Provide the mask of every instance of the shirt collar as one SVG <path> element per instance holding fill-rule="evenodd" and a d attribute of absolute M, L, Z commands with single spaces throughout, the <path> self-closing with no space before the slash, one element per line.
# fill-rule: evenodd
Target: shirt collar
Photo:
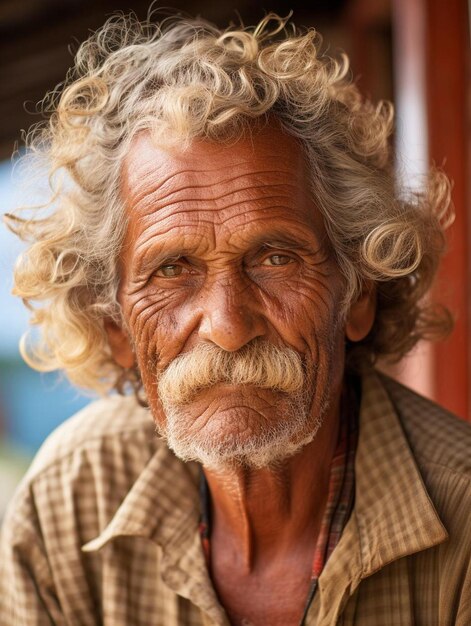
<path fill-rule="evenodd" d="M 355 503 L 353 512 L 331 557 L 328 561 L 319 579 L 319 593 L 315 598 L 305 626 L 335 624 L 346 602 L 361 581 L 392 562 L 404 563 L 401 558 L 432 547 L 447 540 L 448 535 L 431 501 L 415 461 L 400 420 L 383 384 L 381 376 L 373 371 L 362 376 L 362 398 L 360 410 L 360 431 L 355 463 Z M 403 611 L 395 615 L 400 623 L 408 624 L 410 615 L 409 600 L 405 592 L 401 597 Z"/>
<path fill-rule="evenodd" d="M 185 464 L 178 460 L 163 443 L 154 454 L 126 496 L 109 523 L 97 537 L 81 547 L 83 552 L 93 552 L 99 550 L 112 539 L 121 536 L 133 536 L 151 539 L 163 547 L 177 544 L 189 530 L 195 528 L 199 520 L 198 467 L 195 463 Z"/>
<path fill-rule="evenodd" d="M 178 594 L 189 599 L 207 613 L 214 623 L 229 626 L 222 608 L 218 602 L 210 581 L 201 547 L 199 534 L 197 530 L 200 513 L 198 486 L 199 467 L 196 463 L 182 463 L 163 443 L 152 457 L 134 484 L 109 523 L 97 537 L 82 546 L 82 552 L 91 553 L 99 551 L 109 543 L 122 537 L 131 537 L 148 539 L 158 545 L 162 549 L 161 576 L 165 583 Z"/>
<path fill-rule="evenodd" d="M 379 375 L 372 372 L 363 377 L 360 416 L 360 434 L 355 467 L 356 487 L 356 501 L 354 511 L 360 537 L 360 549 L 362 564 L 362 577 L 368 576 L 393 561 L 436 545 L 446 540 L 448 535 L 432 503 L 397 414 Z"/>

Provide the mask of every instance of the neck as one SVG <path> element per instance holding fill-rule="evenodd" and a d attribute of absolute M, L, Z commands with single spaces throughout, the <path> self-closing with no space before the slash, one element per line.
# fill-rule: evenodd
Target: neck
<path fill-rule="evenodd" d="M 252 572 L 267 563 L 273 562 L 274 555 L 288 561 L 299 559 L 299 552 L 313 554 L 328 494 L 331 461 L 337 445 L 339 422 L 339 408 L 337 404 L 326 417 L 313 442 L 304 447 L 300 453 L 273 467 L 254 469 L 243 467 L 230 467 L 216 471 L 204 469 L 211 495 L 212 517 L 211 545 L 223 545 L 246 573 Z"/>

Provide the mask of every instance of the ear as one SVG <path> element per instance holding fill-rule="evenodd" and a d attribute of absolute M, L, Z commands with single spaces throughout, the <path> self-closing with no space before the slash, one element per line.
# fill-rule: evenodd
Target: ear
<path fill-rule="evenodd" d="M 374 322 L 376 311 L 376 290 L 373 282 L 368 281 L 364 283 L 362 290 L 356 301 L 352 303 L 346 322 L 345 332 L 348 339 L 353 342 L 358 342 L 365 338 L 370 331 Z"/>
<path fill-rule="evenodd" d="M 104 325 L 113 357 L 117 364 L 126 369 L 132 368 L 135 364 L 135 357 L 131 342 L 127 332 L 119 325 L 110 319 L 106 319 Z"/>

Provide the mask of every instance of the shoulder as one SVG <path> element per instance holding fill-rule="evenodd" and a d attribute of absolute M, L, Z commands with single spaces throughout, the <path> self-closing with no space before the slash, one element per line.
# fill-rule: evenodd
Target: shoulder
<path fill-rule="evenodd" d="M 136 480 L 157 452 L 166 454 L 167 446 L 155 433 L 155 425 L 150 411 L 140 406 L 134 397 L 111 396 L 92 403 L 67 420 L 51 433 L 37 453 L 9 505 L 7 517 L 13 514 L 24 522 L 41 517 L 53 504 L 56 509 L 72 510 L 77 517 L 81 514 L 77 509 L 77 503 L 85 503 L 88 508 L 101 509 L 99 516 L 101 520 L 110 519 Z M 40 508 L 44 513 L 38 514 Z"/>
<path fill-rule="evenodd" d="M 412 575 L 418 594 L 417 604 L 423 603 L 423 590 L 432 584 L 429 579 L 434 578 L 434 586 L 440 575 L 440 584 L 436 591 L 437 595 L 443 594 L 443 604 L 458 612 L 449 619 L 457 624 L 471 623 L 470 616 L 469 590 L 471 583 L 471 526 L 469 522 L 471 514 L 471 424 L 457 417 L 433 402 L 388 378 L 381 378 L 398 416 L 431 501 L 448 533 L 448 539 L 431 550 L 422 551 L 414 555 Z M 429 611 L 429 606 L 424 606 L 424 610 Z"/>
<path fill-rule="evenodd" d="M 397 413 L 410 445 L 416 457 L 424 463 L 433 464 L 458 474 L 469 480 L 471 476 L 471 424 L 459 418 L 430 400 L 418 394 L 397 382 L 385 376 L 381 376 L 381 380 L 385 387 Z"/>
<path fill-rule="evenodd" d="M 140 406 L 133 396 L 111 396 L 93 402 L 68 419 L 49 435 L 39 450 L 26 476 L 29 481 L 52 466 L 59 464 L 71 456 L 100 448 L 107 445 L 115 447 L 121 442 L 129 442 L 134 438 L 155 438 L 155 428 L 150 411 Z"/>
<path fill-rule="evenodd" d="M 63 553 L 67 549 L 62 543 L 69 540 L 81 545 L 97 536 L 111 520 L 140 477 L 153 460 L 160 459 L 162 466 L 170 453 L 164 442 L 156 436 L 154 423 L 150 411 L 140 407 L 134 398 L 114 396 L 94 402 L 66 421 L 50 435 L 38 452 L 8 506 L 3 525 L 4 540 L 26 551 L 31 541 L 39 541 L 41 537 L 58 551 Z"/>
<path fill-rule="evenodd" d="M 471 548 L 469 518 L 471 514 L 471 425 L 447 411 L 438 405 L 389 378 L 381 377 L 384 385 L 397 414 L 419 471 L 430 498 L 440 518 L 450 535 L 450 539 L 446 546 L 453 552 L 455 547 L 463 553 L 463 545 Z"/>

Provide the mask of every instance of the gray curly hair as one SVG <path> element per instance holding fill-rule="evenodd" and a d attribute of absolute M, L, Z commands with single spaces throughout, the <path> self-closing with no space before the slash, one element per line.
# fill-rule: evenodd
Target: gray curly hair
<path fill-rule="evenodd" d="M 201 19 L 172 18 L 159 24 L 138 21 L 134 16 L 115 16 L 81 45 L 64 85 L 45 98 L 44 107 L 49 119 L 30 130 L 26 138 L 28 167 L 48 167 L 51 198 L 46 206 L 30 208 L 26 216 L 19 210 L 5 218 L 12 231 L 32 243 L 16 264 L 14 292 L 32 309 L 31 323 L 41 330 L 35 341 L 22 340 L 21 350 L 26 360 L 39 370 L 63 369 L 73 383 L 103 393 L 135 381 L 135 373 L 122 370 L 112 358 L 104 325 L 105 319 L 121 320 L 117 294 L 117 260 L 127 222 L 119 192 L 121 165 L 135 134 L 148 129 L 156 142 L 165 142 L 170 134 L 187 144 L 196 136 L 224 142 L 235 140 L 255 124 L 275 117 L 285 131 L 300 141 L 310 168 L 313 197 L 322 214 L 346 286 L 345 307 L 361 293 L 366 281 L 375 281 L 377 294 L 377 315 L 373 329 L 364 341 L 346 347 L 350 363 L 365 364 L 384 356 L 402 357 L 422 338 L 431 338 L 450 328 L 449 314 L 426 305 L 422 298 L 431 285 L 444 245 L 444 229 L 450 217 L 448 180 L 439 170 L 431 170 L 422 193 L 398 191 L 389 141 L 393 122 L 392 105 L 383 101 L 376 106 L 364 99 L 348 77 L 349 67 L 346 55 L 335 59 L 322 53 L 320 36 L 312 29 L 298 33 L 277 15 L 270 14 L 254 28 L 231 27 L 223 31 Z"/>

